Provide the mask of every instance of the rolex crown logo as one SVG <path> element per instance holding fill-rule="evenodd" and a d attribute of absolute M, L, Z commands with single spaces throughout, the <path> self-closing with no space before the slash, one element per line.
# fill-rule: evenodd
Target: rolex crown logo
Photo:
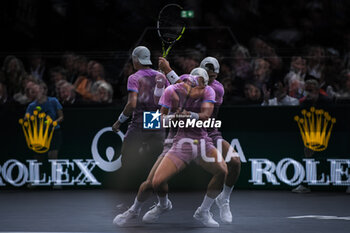
<path fill-rule="evenodd" d="M 321 109 L 315 109 L 314 107 L 310 107 L 310 112 L 304 109 L 301 111 L 302 115 L 301 117 L 295 115 L 294 119 L 298 124 L 300 131 L 305 147 L 306 147 L 314 151 L 322 151 L 327 148 L 333 126 L 337 119 L 331 117 L 328 112 Z"/>
<path fill-rule="evenodd" d="M 20 119 L 19 122 L 22 126 L 22 127 L 28 148 L 38 153 L 44 153 L 48 151 L 50 147 L 50 143 L 53 135 L 55 126 L 57 126 L 57 122 L 52 120 L 50 116 L 48 116 L 44 113 L 40 113 L 41 108 L 36 108 L 38 109 L 33 111 L 33 116 L 26 112 L 25 119 Z"/>

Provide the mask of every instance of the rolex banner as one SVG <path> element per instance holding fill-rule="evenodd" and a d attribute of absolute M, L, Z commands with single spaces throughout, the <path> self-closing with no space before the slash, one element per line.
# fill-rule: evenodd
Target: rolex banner
<path fill-rule="evenodd" d="M 64 119 L 60 129 L 56 129 L 56 122 L 38 109 L 31 115 L 25 115 L 25 108 L 10 106 L 0 106 L 0 189 L 14 189 L 32 187 L 49 187 L 57 184 L 64 188 L 114 188 L 122 190 L 130 189 L 135 190 L 146 177 L 158 155 L 143 157 L 144 152 L 152 149 L 152 145 L 146 145 L 139 148 L 137 155 L 130 158 L 137 169 L 127 171 L 123 169 L 121 148 L 127 128 L 127 124 L 123 125 L 120 132 L 114 133 L 111 128 L 122 108 L 64 108 Z M 245 189 L 289 189 L 300 184 L 306 184 L 320 190 L 343 190 L 345 186 L 350 185 L 350 107 L 338 106 L 324 108 L 280 107 L 222 107 L 219 114 L 220 130 L 225 140 L 229 142 L 235 151 L 223 155 L 223 159 L 228 160 L 234 155 L 239 157 L 242 163 L 240 177 L 235 187 Z M 183 171 L 172 179 L 169 184 L 170 190 L 200 190 L 205 189 L 211 176 L 196 164 L 192 163 Z M 147 126 L 159 126 L 155 122 L 157 116 L 149 115 Z M 58 151 L 58 158 L 50 158 L 49 152 L 54 149 Z M 55 148 L 51 147 L 54 141 L 59 143 Z M 198 156 L 207 159 L 205 153 Z M 196 144 L 200 145 L 201 141 L 194 140 Z M 217 148 L 222 148 L 218 142 Z"/>

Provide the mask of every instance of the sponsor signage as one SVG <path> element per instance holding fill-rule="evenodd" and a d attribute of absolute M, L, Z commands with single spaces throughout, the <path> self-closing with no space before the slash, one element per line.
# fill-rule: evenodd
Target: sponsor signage
<path fill-rule="evenodd" d="M 243 188 L 289 189 L 300 184 L 305 184 L 321 187 L 340 187 L 350 185 L 350 156 L 348 144 L 350 137 L 350 132 L 347 120 L 350 115 L 350 110 L 334 108 L 330 110 L 314 109 L 307 110 L 296 108 L 223 108 L 219 117 L 222 122 L 221 129 L 224 139 L 228 141 L 234 149 L 230 150 L 226 155 L 222 154 L 222 159 L 227 161 L 232 157 L 239 157 L 242 163 L 241 175 L 236 186 Z M 122 167 L 121 147 L 127 125 L 118 133 L 114 133 L 108 125 L 114 123 L 115 109 L 65 109 L 65 121 L 62 125 L 63 139 L 63 145 L 57 160 L 48 159 L 45 153 L 39 153 L 48 148 L 46 140 L 40 141 L 43 147 L 35 146 L 34 133 L 32 125 L 32 136 L 22 128 L 29 129 L 29 123 L 25 127 L 24 122 L 36 122 L 30 116 L 18 126 L 18 120 L 23 111 L 8 111 L 5 119 L 3 114 L 0 115 L 1 133 L 0 145 L 3 149 L 0 158 L 0 188 L 15 187 L 24 187 L 29 183 L 34 186 L 42 186 L 57 185 L 75 187 L 117 187 L 121 181 L 118 176 Z M 182 176 L 186 176 L 185 181 L 192 184 L 191 189 L 205 188 L 209 177 L 202 169 L 195 165 L 191 169 L 179 175 L 178 180 L 183 180 Z M 206 157 L 204 142 L 199 140 L 184 139 L 183 143 L 190 143 L 205 161 L 210 162 L 210 158 Z M 161 126 L 160 116 L 155 111 L 144 118 L 155 127 Z M 43 120 L 42 133 L 40 133 L 41 119 L 38 112 L 37 128 L 39 133 L 35 136 L 40 139 L 45 138 L 45 120 Z M 313 149 L 314 153 L 312 157 L 305 158 L 304 153 L 304 148 Z M 176 177 L 171 185 L 174 189 L 183 187 L 183 183 L 177 181 Z M 219 139 L 217 146 L 219 152 L 222 147 Z M 12 113 L 14 121 L 6 120 Z M 87 119 L 77 124 L 75 119 Z M 279 120 L 269 120 L 275 116 L 279 116 Z M 266 119 L 258 122 L 256 116 Z M 46 133 L 50 139 L 51 127 Z M 203 178 L 199 181 L 194 178 L 199 176 Z M 146 176 L 148 171 L 140 171 Z M 39 160 L 34 154 L 42 156 Z M 150 159 L 155 161 L 156 157 Z M 235 121 L 231 116 L 235 116 Z"/>

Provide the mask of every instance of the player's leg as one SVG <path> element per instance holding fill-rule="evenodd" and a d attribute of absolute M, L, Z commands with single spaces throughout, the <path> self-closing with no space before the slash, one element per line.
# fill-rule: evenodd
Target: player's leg
<path fill-rule="evenodd" d="M 151 170 L 146 180 L 140 185 L 137 196 L 136 197 L 132 206 L 122 214 L 119 214 L 114 218 L 113 223 L 119 226 L 124 226 L 130 222 L 130 220 L 131 220 L 138 217 L 142 207 L 145 201 L 148 199 L 152 192 L 152 179 L 157 168 L 162 160 L 164 156 L 159 156 L 157 160 Z"/>
<path fill-rule="evenodd" d="M 219 159 L 218 156 L 222 156 L 220 152 L 218 152 L 213 146 L 207 153 L 206 157 L 215 158 L 215 162 L 209 162 L 205 161 L 201 158 L 197 161 L 199 165 L 207 171 L 211 173 L 213 176 L 208 185 L 206 194 L 201 205 L 197 209 L 193 217 L 198 220 L 202 222 L 205 226 L 210 227 L 219 227 L 219 224 L 213 219 L 211 214 L 210 209 L 216 198 L 218 196 L 222 189 L 225 179 L 227 175 L 227 166 L 223 158 Z"/>
<path fill-rule="evenodd" d="M 307 193 L 311 192 L 311 190 L 308 186 L 307 184 L 301 184 L 296 187 L 297 188 L 292 189 L 292 192 L 295 193 Z M 305 158 L 311 158 L 314 154 L 316 152 L 306 147 L 304 147 L 304 154 Z"/>
<path fill-rule="evenodd" d="M 159 219 L 160 215 L 172 209 L 172 204 L 168 197 L 168 186 L 167 181 L 172 177 L 183 169 L 187 165 L 173 153 L 169 152 L 162 160 L 159 165 L 155 172 L 152 180 L 152 184 L 153 190 L 157 193 L 159 202 L 149 211 L 145 214 L 142 220 L 147 223 L 154 223 Z"/>
<path fill-rule="evenodd" d="M 223 223 L 231 223 L 232 221 L 232 215 L 229 204 L 232 191 L 234 187 L 234 185 L 237 181 L 240 174 L 241 167 L 241 163 L 238 155 L 227 154 L 234 151 L 230 144 L 225 140 L 221 140 L 222 146 L 222 153 L 225 157 L 229 159 L 230 160 L 225 162 L 227 162 L 228 172 L 223 189 L 219 196 L 216 199 L 216 203 L 219 208 L 220 212 L 220 217 Z"/>
<path fill-rule="evenodd" d="M 118 188 L 125 190 L 133 190 L 140 185 L 139 184 L 143 182 L 148 173 L 147 173 L 152 167 L 147 167 L 143 156 L 140 155 L 140 149 L 143 145 L 142 138 L 137 130 L 133 129 L 128 131 L 122 145 L 121 152 L 122 157 L 121 158 L 122 167 L 118 171 Z"/>

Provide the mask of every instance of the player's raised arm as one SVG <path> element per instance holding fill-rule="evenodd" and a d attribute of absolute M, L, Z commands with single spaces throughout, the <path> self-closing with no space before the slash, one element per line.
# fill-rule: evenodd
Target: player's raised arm
<path fill-rule="evenodd" d="M 165 74 L 168 80 L 171 84 L 179 83 L 182 82 L 182 81 L 176 73 L 172 69 L 170 66 L 169 62 L 164 58 L 163 57 L 159 57 L 158 64 L 159 69 Z"/>

